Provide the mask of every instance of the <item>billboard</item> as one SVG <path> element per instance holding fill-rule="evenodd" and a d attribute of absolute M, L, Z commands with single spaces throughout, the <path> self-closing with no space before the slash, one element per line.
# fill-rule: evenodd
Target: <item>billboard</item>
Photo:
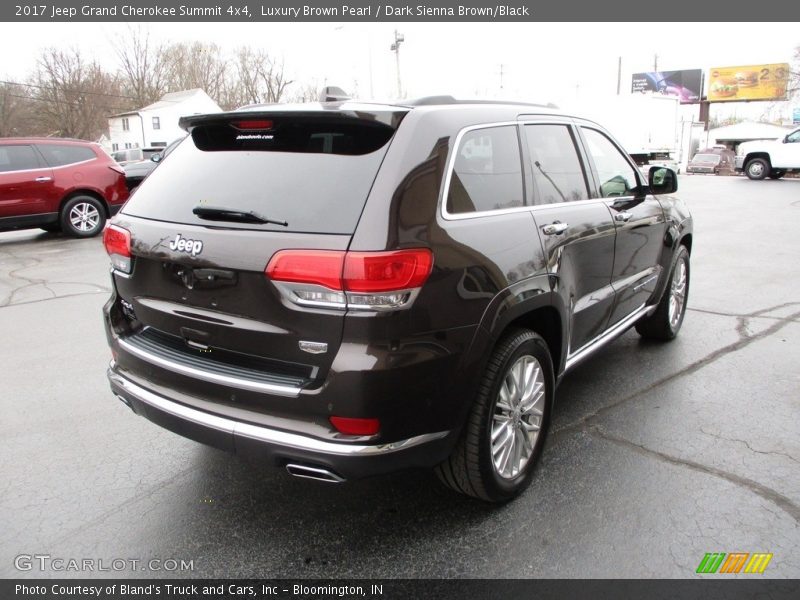
<path fill-rule="evenodd" d="M 702 90 L 702 69 L 692 69 L 690 70 L 666 71 L 635 73 L 632 77 L 632 93 L 641 92 L 658 92 L 665 95 L 678 97 L 681 104 L 689 104 L 699 102 Z"/>
<path fill-rule="evenodd" d="M 789 65 L 785 63 L 777 64 L 768 64 L 712 68 L 709 72 L 709 80 L 707 97 L 709 101 L 785 100 L 789 73 Z"/>

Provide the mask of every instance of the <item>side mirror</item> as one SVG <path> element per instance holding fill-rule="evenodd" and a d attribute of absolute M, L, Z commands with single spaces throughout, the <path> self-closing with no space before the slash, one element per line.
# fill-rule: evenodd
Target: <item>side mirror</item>
<path fill-rule="evenodd" d="M 648 181 L 650 192 L 655 195 L 670 194 L 676 192 L 678 188 L 677 179 L 677 174 L 672 169 L 665 167 L 652 166 L 649 170 Z"/>
<path fill-rule="evenodd" d="M 161 153 L 155 153 L 150 156 L 150 160 L 155 163 L 161 162 L 162 158 L 162 157 Z"/>

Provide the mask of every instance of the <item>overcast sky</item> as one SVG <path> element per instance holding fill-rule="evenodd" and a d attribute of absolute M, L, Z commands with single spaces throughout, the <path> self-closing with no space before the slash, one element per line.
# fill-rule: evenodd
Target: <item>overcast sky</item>
<path fill-rule="evenodd" d="M 742 23 L 541 23 L 510 24 L 490 23 L 460 24 L 434 23 L 395 24 L 375 23 L 215 23 L 143 23 L 158 41 L 212 41 L 231 51 L 241 43 L 262 48 L 284 59 L 287 73 L 295 81 L 339 86 L 360 97 L 389 98 L 397 97 L 395 55 L 390 50 L 396 28 L 406 36 L 400 51 L 402 87 L 408 97 L 445 93 L 463 97 L 500 97 L 563 105 L 595 96 L 616 93 L 618 57 L 622 56 L 622 92 L 630 91 L 630 73 L 653 70 L 656 54 L 660 71 L 792 61 L 794 48 L 800 45 L 800 34 L 795 23 L 756 24 Z M 65 47 L 76 46 L 111 69 L 115 66 L 113 44 L 125 39 L 127 24 L 51 23 L 0 23 L 0 78 L 23 78 L 34 67 L 37 54 L 47 46 Z M 762 112 L 765 102 L 738 108 L 744 117 Z"/>

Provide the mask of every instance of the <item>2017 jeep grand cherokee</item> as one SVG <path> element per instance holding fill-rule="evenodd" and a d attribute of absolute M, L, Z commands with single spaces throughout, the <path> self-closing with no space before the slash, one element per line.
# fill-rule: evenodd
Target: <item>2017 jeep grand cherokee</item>
<path fill-rule="evenodd" d="M 633 325 L 644 336 L 668 340 L 681 328 L 688 290 L 693 221 L 681 200 L 665 195 L 677 190 L 676 175 L 669 169 L 654 167 L 645 182 L 632 161 L 599 125 L 531 104 L 461 103 L 445 97 L 396 105 L 344 103 L 255 107 L 237 112 L 184 118 L 182 124 L 191 134 L 147 180 L 105 231 L 104 242 L 113 264 L 113 293 L 104 310 L 113 359 L 108 373 L 113 392 L 138 414 L 185 436 L 224 449 L 277 462 L 295 475 L 336 482 L 411 467 L 435 467 L 442 481 L 457 491 L 490 501 L 508 500 L 528 485 L 547 430 L 557 381 L 580 360 Z"/>

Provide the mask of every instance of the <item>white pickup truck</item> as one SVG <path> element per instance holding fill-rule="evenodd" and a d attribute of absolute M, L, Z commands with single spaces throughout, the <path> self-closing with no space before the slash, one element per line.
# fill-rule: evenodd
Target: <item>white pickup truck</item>
<path fill-rule="evenodd" d="M 791 171 L 800 171 L 800 128 L 796 128 L 781 139 L 746 142 L 739 145 L 735 162 L 735 171 L 744 171 L 749 179 L 758 180 L 768 177 L 778 179 Z"/>

